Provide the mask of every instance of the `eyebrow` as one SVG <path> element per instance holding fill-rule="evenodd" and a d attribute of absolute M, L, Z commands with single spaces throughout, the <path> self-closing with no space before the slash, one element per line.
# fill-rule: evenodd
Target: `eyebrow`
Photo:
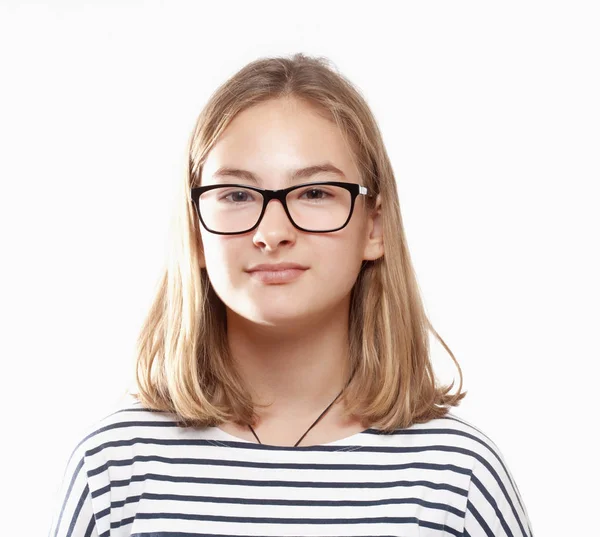
<path fill-rule="evenodd" d="M 289 180 L 294 181 L 307 178 L 319 173 L 332 173 L 345 179 L 344 173 L 339 169 L 330 163 L 325 163 L 323 164 L 315 165 L 294 170 L 294 171 L 289 174 Z M 225 167 L 221 167 L 211 176 L 214 178 L 226 177 L 231 176 L 247 180 L 258 184 L 259 180 L 257 176 L 251 172 L 246 170 L 235 168 Z"/>

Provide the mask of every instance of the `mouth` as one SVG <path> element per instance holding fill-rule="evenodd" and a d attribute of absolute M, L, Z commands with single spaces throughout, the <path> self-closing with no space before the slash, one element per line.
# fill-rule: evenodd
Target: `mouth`
<path fill-rule="evenodd" d="M 308 269 L 291 268 L 286 269 L 274 270 L 256 270 L 249 273 L 252 278 L 260 282 L 267 284 L 282 284 L 291 282 L 296 280 Z"/>

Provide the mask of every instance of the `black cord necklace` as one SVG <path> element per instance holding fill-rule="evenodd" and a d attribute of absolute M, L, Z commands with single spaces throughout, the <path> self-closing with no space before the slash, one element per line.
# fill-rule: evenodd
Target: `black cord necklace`
<path fill-rule="evenodd" d="M 345 387 L 344 387 L 336 397 L 314 422 L 295 444 L 294 447 L 297 447 L 298 445 L 306 435 L 319 421 L 331 407 L 340 396 L 349 384 L 355 374 L 353 373 Z M 259 444 L 263 444 L 258 437 L 252 426 L 248 424 L 248 426 L 257 440 Z"/>

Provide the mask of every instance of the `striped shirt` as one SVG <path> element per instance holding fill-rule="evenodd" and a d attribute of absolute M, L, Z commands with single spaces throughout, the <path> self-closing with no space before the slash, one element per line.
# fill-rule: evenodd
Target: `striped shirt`
<path fill-rule="evenodd" d="M 67 464 L 48 537 L 95 537 L 290 536 L 382 536 L 425 537 L 458 536 L 533 537 L 525 505 L 501 452 L 488 436 L 451 411 L 445 417 L 388 433 L 371 428 L 340 440 L 316 446 L 272 446 L 240 439 L 216 427 L 180 428 L 172 414 L 147 410 L 137 400 L 97 422 L 75 447 Z"/>

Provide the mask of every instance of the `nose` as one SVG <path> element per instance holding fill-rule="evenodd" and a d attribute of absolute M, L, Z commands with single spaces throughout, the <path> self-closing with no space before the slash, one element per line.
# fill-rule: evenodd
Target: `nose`
<path fill-rule="evenodd" d="M 295 241 L 297 231 L 289 219 L 282 204 L 279 200 L 270 200 L 259 224 L 255 231 L 253 239 L 254 244 L 262 248 L 266 248 L 272 250 L 276 248 L 281 244 L 287 244 Z"/>

